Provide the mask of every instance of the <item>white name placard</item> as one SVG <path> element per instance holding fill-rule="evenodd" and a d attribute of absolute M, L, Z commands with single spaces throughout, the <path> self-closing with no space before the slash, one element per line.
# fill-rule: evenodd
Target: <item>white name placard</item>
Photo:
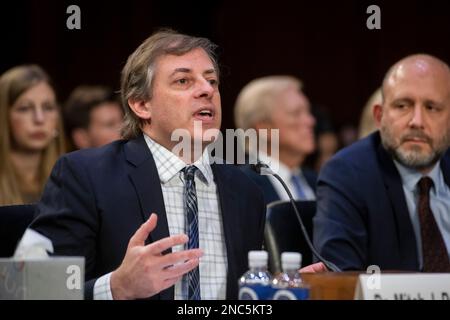
<path fill-rule="evenodd" d="M 373 274 L 360 275 L 355 292 L 355 299 L 358 300 L 450 300 L 450 273 L 434 274 L 425 274 L 421 273 L 407 274 L 385 274 L 375 273 Z"/>

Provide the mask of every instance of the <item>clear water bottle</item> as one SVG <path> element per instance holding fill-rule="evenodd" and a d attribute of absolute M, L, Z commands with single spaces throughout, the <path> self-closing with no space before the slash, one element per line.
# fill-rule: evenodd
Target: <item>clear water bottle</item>
<path fill-rule="evenodd" d="M 272 282 L 272 286 L 275 291 L 273 296 L 273 300 L 307 300 L 309 296 L 310 287 L 304 283 L 299 272 L 302 257 L 300 253 L 292 252 L 284 252 L 281 257 L 282 261 L 282 266 L 283 272 L 275 277 Z"/>
<path fill-rule="evenodd" d="M 268 261 L 268 253 L 265 251 L 249 251 L 248 256 L 249 269 L 239 280 L 239 300 L 267 300 L 271 298 L 273 294 L 273 290 L 271 286 L 272 278 L 267 269 Z"/>

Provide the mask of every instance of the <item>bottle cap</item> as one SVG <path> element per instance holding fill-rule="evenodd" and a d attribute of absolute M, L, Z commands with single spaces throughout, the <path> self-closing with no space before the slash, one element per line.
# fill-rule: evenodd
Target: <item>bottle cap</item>
<path fill-rule="evenodd" d="M 258 251 L 249 251 L 248 254 L 249 267 L 251 268 L 260 267 L 267 267 L 268 258 L 268 254 L 265 250 L 262 250 Z"/>
<path fill-rule="evenodd" d="M 281 256 L 283 270 L 292 269 L 299 269 L 301 265 L 302 257 L 303 256 L 299 253 L 295 252 L 283 252 Z"/>

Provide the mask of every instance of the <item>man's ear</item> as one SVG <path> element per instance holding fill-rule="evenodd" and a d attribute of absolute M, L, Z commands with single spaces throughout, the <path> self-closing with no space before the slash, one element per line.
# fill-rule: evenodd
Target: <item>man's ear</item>
<path fill-rule="evenodd" d="M 150 101 L 130 99 L 128 99 L 128 104 L 129 106 L 132 110 L 140 119 L 149 120 L 151 119 L 151 105 Z"/>
<path fill-rule="evenodd" d="M 72 131 L 71 136 L 76 148 L 78 149 L 82 149 L 91 147 L 91 143 L 90 138 L 86 129 L 82 128 L 77 128 Z"/>
<path fill-rule="evenodd" d="M 380 129 L 382 114 L 383 116 L 383 109 L 382 105 L 378 104 L 377 104 L 373 106 L 373 116 L 375 123 L 378 129 L 379 127 Z"/>

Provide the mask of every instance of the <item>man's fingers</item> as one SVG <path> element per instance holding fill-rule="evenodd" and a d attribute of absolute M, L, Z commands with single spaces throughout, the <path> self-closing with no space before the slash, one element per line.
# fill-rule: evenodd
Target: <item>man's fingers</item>
<path fill-rule="evenodd" d="M 177 277 L 166 279 L 163 281 L 163 286 L 162 290 L 164 290 L 172 286 L 176 283 L 182 279 L 182 276 L 178 276 L 180 277 Z"/>
<path fill-rule="evenodd" d="M 145 241 L 148 237 L 150 232 L 153 231 L 157 224 L 157 215 L 154 213 L 152 213 L 149 219 L 144 223 L 140 226 L 140 227 L 131 238 L 129 242 L 129 247 L 139 246 L 143 246 L 145 243 Z"/>
<path fill-rule="evenodd" d="M 199 265 L 199 259 L 197 258 L 193 258 L 195 259 L 188 260 L 165 269 L 163 272 L 164 272 L 164 276 L 166 279 L 182 277 L 182 276 L 195 268 Z"/>
<path fill-rule="evenodd" d="M 188 237 L 184 234 L 181 234 L 168 237 L 167 237 L 147 245 L 147 249 L 149 253 L 155 255 L 160 254 L 166 250 L 175 246 L 184 244 L 188 241 Z"/>
<path fill-rule="evenodd" d="M 319 273 L 326 272 L 328 271 L 326 267 L 322 262 L 317 262 L 319 263 L 312 264 L 305 267 L 301 269 L 300 270 L 301 273 Z"/>
<path fill-rule="evenodd" d="M 165 255 L 160 258 L 160 264 L 164 267 L 170 267 L 189 260 L 198 259 L 203 256 L 203 250 L 201 249 L 191 249 L 189 250 L 185 250 L 177 252 L 171 253 Z"/>

